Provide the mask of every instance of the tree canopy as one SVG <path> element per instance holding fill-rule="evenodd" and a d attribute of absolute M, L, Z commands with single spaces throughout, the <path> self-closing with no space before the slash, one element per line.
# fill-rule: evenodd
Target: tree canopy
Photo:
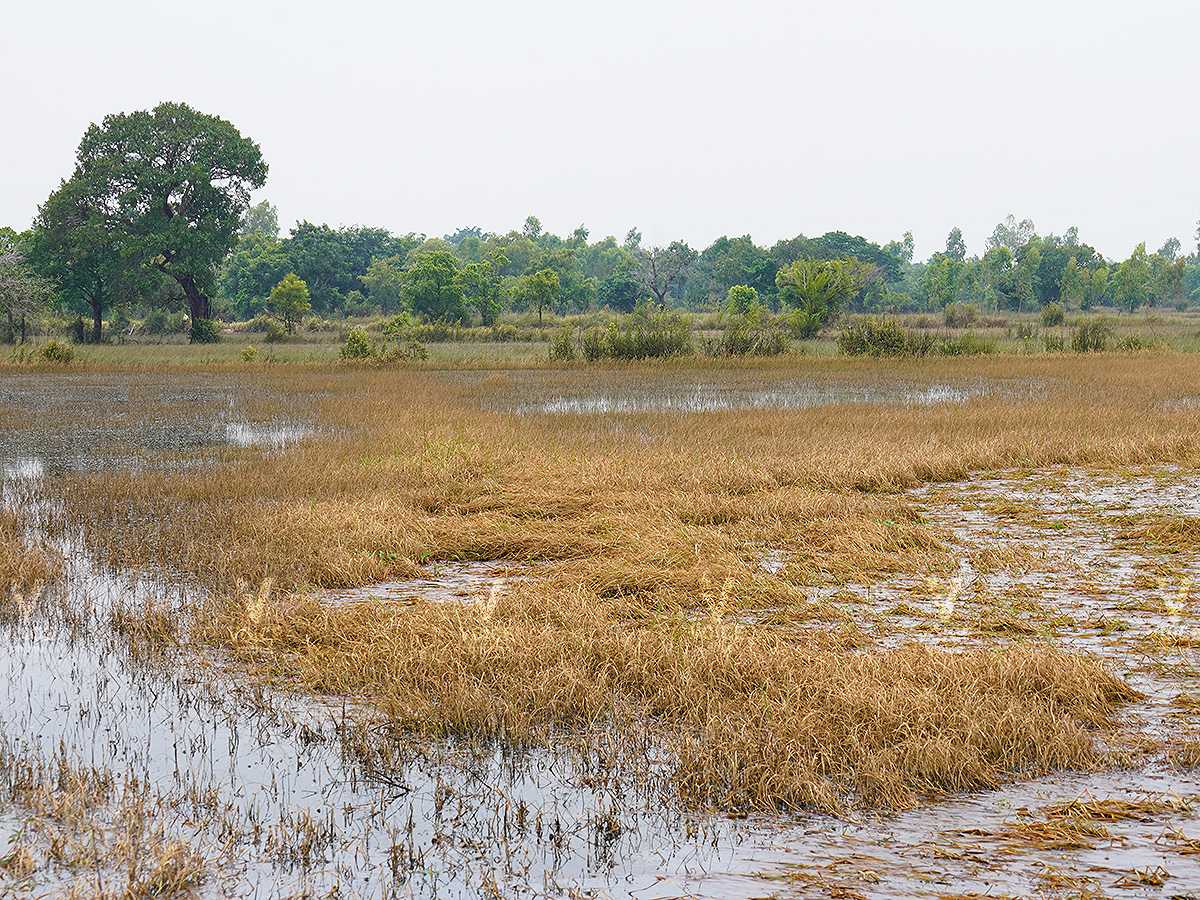
<path fill-rule="evenodd" d="M 122 259 L 155 269 L 178 283 L 188 301 L 193 322 L 211 319 L 210 294 L 214 287 L 214 273 L 235 244 L 251 190 L 263 186 L 268 171 L 257 144 L 242 136 L 228 121 L 199 112 L 182 103 L 164 103 L 149 111 L 110 115 L 87 130 L 78 148 L 76 169 L 64 189 L 79 200 L 92 227 L 120 250 Z"/>

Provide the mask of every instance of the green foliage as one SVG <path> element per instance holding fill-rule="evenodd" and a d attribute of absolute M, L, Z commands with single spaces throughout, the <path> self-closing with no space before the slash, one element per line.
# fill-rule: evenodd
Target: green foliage
<path fill-rule="evenodd" d="M 142 327 L 147 333 L 159 335 L 166 334 L 180 334 L 187 330 L 187 315 L 181 311 L 171 312 L 161 308 L 155 308 L 148 313 L 142 323 Z"/>
<path fill-rule="evenodd" d="M 814 336 L 859 289 L 862 283 L 863 269 L 852 261 L 826 260 L 803 258 L 795 261 L 787 268 L 779 271 L 776 280 L 781 296 L 791 309 L 792 328 L 796 337 L 807 338 Z"/>
<path fill-rule="evenodd" d="M 68 364 L 75 358 L 75 348 L 70 342 L 62 342 L 52 339 L 46 342 L 40 349 L 38 354 L 43 361 L 58 364 Z"/>
<path fill-rule="evenodd" d="M 264 334 L 264 342 L 273 344 L 286 342 L 288 334 L 284 327 L 277 321 L 273 319 L 265 317 L 261 317 L 264 321 L 263 328 Z"/>
<path fill-rule="evenodd" d="M 241 352 L 241 359 L 245 362 L 252 362 L 257 359 L 258 351 L 253 345 L 247 345 Z"/>
<path fill-rule="evenodd" d="M 1042 308 L 1041 313 L 1041 319 L 1043 326 L 1048 328 L 1061 326 L 1065 320 L 1065 311 L 1063 305 L 1057 302 L 1051 302 Z"/>
<path fill-rule="evenodd" d="M 562 328 L 551 337 L 549 349 L 550 360 L 559 361 L 572 361 L 578 356 L 574 339 L 574 329 L 568 324 L 564 324 Z"/>
<path fill-rule="evenodd" d="M 560 287 L 559 275 L 551 269 L 542 269 L 534 273 L 526 276 L 517 288 L 515 294 L 516 298 L 529 307 L 536 307 L 538 312 L 538 325 L 542 325 L 542 313 L 545 306 L 551 304 Z"/>
<path fill-rule="evenodd" d="M 966 328 L 978 321 L 978 308 L 973 304 L 955 301 L 947 305 L 944 310 L 944 320 L 947 327 L 956 328 Z"/>
<path fill-rule="evenodd" d="M 413 313 L 434 320 L 462 321 L 468 316 L 457 263 L 452 253 L 444 250 L 432 250 L 415 256 L 404 273 L 401 294 L 403 301 Z"/>
<path fill-rule="evenodd" d="M 1100 352 L 1106 350 L 1113 333 L 1110 325 L 1102 319 L 1094 319 L 1080 323 L 1072 336 L 1072 349 L 1076 352 Z"/>
<path fill-rule="evenodd" d="M 312 309 L 307 285 L 294 273 L 288 273 L 271 291 L 270 302 L 277 315 L 283 319 L 285 329 L 289 335 L 294 333 L 296 324 L 303 314 Z"/>
<path fill-rule="evenodd" d="M 375 340 L 364 331 L 360 329 L 352 329 L 346 333 L 338 357 L 343 360 L 364 360 L 375 359 L 378 355 Z"/>
<path fill-rule="evenodd" d="M 188 300 L 193 321 L 210 320 L 209 297 L 219 265 L 235 244 L 250 191 L 263 185 L 268 171 L 257 145 L 240 135 L 229 122 L 176 103 L 163 103 L 153 110 L 107 116 L 101 126 L 91 125 L 77 150 L 77 165 L 70 182 L 73 193 L 84 201 L 90 221 L 119 249 L 123 260 L 150 267 L 175 280 Z"/>
<path fill-rule="evenodd" d="M 190 343 L 198 344 L 216 343 L 220 341 L 220 335 L 217 323 L 210 319 L 197 318 L 192 320 L 189 336 Z"/>
<path fill-rule="evenodd" d="M 414 323 L 408 313 L 400 313 L 385 324 L 383 329 L 385 340 L 381 355 L 385 360 L 408 359 L 425 360 L 428 356 L 427 348 L 417 339 Z"/>
<path fill-rule="evenodd" d="M 863 317 L 845 322 L 839 331 L 838 346 L 840 352 L 847 355 L 865 355 L 879 357 L 926 356 L 935 349 L 936 341 L 932 334 L 907 330 L 894 320 Z"/>
<path fill-rule="evenodd" d="M 710 347 L 710 352 L 728 355 L 777 355 L 789 349 L 792 333 L 785 320 L 771 320 L 765 307 L 757 302 L 757 292 L 752 288 L 740 288 L 736 286 L 730 289 L 727 310 L 729 318 L 721 338 Z"/>
<path fill-rule="evenodd" d="M 996 352 L 996 345 L 994 339 L 977 334 L 973 329 L 969 329 L 957 338 L 947 338 L 938 342 L 935 349 L 938 354 L 945 356 L 965 356 L 985 354 L 990 354 Z"/>
<path fill-rule="evenodd" d="M 1064 352 L 1065 348 L 1065 338 L 1060 334 L 1047 332 L 1042 335 L 1043 348 L 1048 352 Z"/>

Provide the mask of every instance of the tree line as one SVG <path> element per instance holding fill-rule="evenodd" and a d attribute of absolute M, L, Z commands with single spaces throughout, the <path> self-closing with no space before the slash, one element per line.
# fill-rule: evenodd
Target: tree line
<path fill-rule="evenodd" d="M 309 310 L 323 317 L 410 314 L 432 320 L 494 324 L 505 310 L 577 313 L 600 307 L 628 313 L 640 304 L 694 311 L 730 309 L 744 315 L 788 314 L 797 335 L 810 336 L 841 311 L 876 313 L 943 310 L 955 303 L 981 310 L 1037 311 L 1055 303 L 1065 308 L 1179 306 L 1200 301 L 1200 249 L 1187 255 L 1175 237 L 1151 254 L 1142 243 L 1123 261 L 1109 260 L 1079 238 L 1078 230 L 1040 236 L 1032 222 L 1009 216 L 995 227 L 982 254 L 969 257 L 960 228 L 950 230 L 944 250 L 914 262 L 912 233 L 883 245 L 841 231 L 759 245 L 749 236 L 719 238 L 700 251 L 681 241 L 647 247 L 637 229 L 593 241 L 584 224 L 565 236 L 554 235 L 533 215 L 518 229 L 490 234 L 474 225 L 440 237 L 363 226 L 339 227 L 302 221 L 281 236 L 276 208 L 266 201 L 250 206 L 250 192 L 264 185 L 268 169 L 257 146 L 226 121 L 171 102 L 150 111 L 113 115 L 87 130 L 78 148 L 76 169 L 42 205 L 30 229 L 22 233 L 0 228 L 0 307 L 11 340 L 35 306 L 47 305 L 89 321 L 84 337 L 101 341 L 105 319 L 165 309 L 186 311 L 193 340 L 216 339 L 215 318 L 246 320 L 263 313 L 280 317 L 291 331 L 300 314 Z"/>

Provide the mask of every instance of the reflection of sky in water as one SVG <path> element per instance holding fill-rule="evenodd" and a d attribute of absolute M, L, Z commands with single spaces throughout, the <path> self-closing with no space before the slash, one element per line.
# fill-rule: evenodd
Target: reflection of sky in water
<path fill-rule="evenodd" d="M 36 457 L 26 457 L 0 463 L 0 480 L 7 481 L 33 481 L 43 477 L 45 469 L 43 461 Z"/>
<path fill-rule="evenodd" d="M 265 425 L 239 422 L 225 424 L 225 437 L 228 444 L 240 447 L 261 447 L 281 449 L 286 446 L 298 442 L 309 434 L 309 430 L 300 426 L 282 425 Z"/>
<path fill-rule="evenodd" d="M 539 403 L 529 403 L 517 407 L 516 411 L 524 413 L 600 415 L 674 411 L 688 413 L 699 413 L 747 409 L 763 410 L 786 409 L 804 409 L 821 406 L 869 403 L 924 406 L 965 402 L 972 398 L 990 393 L 989 387 L 982 383 L 967 385 L 936 384 L 925 386 L 897 384 L 875 385 L 819 384 L 790 383 L 769 389 L 736 388 L 715 384 L 698 383 L 688 386 L 644 386 L 624 392 L 553 397 Z"/>

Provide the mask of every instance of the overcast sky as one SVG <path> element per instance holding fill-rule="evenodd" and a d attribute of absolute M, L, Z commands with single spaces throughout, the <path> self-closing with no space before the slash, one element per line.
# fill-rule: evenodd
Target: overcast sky
<path fill-rule="evenodd" d="M 651 245 L 682 239 L 701 249 L 721 235 L 751 234 L 758 243 L 840 229 L 884 244 L 912 230 L 920 259 L 941 248 L 951 227 L 962 227 L 970 254 L 981 254 L 992 228 L 1008 214 L 1032 219 L 1042 235 L 1078 225 L 1081 239 L 1122 260 L 1143 240 L 1152 251 L 1173 235 L 1194 251 L 1200 207 L 1200 119 L 1196 111 L 1200 6 L 1195 0 L 1007 0 L 854 0 L 812 2 L 629 0 L 456 0 L 441 2 L 208 0 L 203 3 L 45 0 L 9 5 L 1 20 L 0 84 L 4 84 L 0 225 L 26 229 L 40 204 L 70 171 L 85 128 L 106 116 L 176 100 L 228 120 L 260 145 L 271 172 L 255 199 L 276 203 L 285 230 L 297 220 L 442 235 L 467 224 L 507 232 L 533 214 L 558 235 L 585 223 L 593 240 L 637 226 Z"/>

